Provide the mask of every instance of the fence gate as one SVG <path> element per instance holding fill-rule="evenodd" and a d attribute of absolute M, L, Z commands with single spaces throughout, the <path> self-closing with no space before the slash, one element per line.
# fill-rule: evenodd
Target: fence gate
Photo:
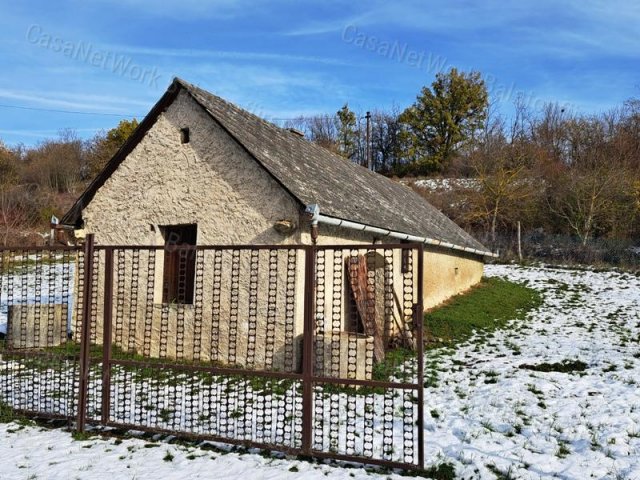
<path fill-rule="evenodd" d="M 413 244 L 316 246 L 99 246 L 89 235 L 83 248 L 24 250 L 3 250 L 0 265 L 0 326 L 6 319 L 0 373 L 0 401 L 8 407 L 33 414 L 68 418 L 80 430 L 92 424 L 171 434 L 312 456 L 414 469 L 424 467 L 423 437 L 422 246 Z"/>

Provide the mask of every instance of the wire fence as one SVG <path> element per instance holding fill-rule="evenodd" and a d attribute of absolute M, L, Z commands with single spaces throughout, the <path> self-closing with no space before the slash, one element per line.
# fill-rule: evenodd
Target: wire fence
<path fill-rule="evenodd" d="M 520 247 L 523 260 L 536 261 L 557 264 L 584 265 L 622 268 L 634 270 L 640 270 L 640 242 L 636 239 L 596 238 L 590 239 L 585 243 L 576 236 L 553 234 L 548 234 L 540 230 L 522 233 Z M 489 235 L 483 233 L 475 236 L 487 246 L 491 247 L 493 251 L 499 251 L 501 260 L 511 261 L 520 259 L 517 234 L 498 234 L 495 240 Z"/>

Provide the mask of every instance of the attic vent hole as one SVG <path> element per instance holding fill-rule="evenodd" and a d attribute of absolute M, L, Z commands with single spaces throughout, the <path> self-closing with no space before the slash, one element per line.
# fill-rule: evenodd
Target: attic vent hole
<path fill-rule="evenodd" d="M 188 127 L 186 127 L 180 129 L 180 133 L 181 143 L 185 144 L 189 143 L 190 139 L 190 131 Z"/>

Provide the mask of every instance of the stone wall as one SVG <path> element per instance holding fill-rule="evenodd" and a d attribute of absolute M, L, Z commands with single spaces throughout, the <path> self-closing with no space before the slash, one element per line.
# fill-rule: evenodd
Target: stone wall
<path fill-rule="evenodd" d="M 264 169 L 257 163 L 186 94 L 182 92 L 125 160 L 98 191 L 89 205 L 83 211 L 84 231 L 95 234 L 96 245 L 162 245 L 164 241 L 160 227 L 164 225 L 197 224 L 197 241 L 198 245 L 277 244 L 300 244 L 299 227 L 286 236 L 273 229 L 276 222 L 286 220 L 298 225 L 299 219 L 299 206 Z M 176 342 L 177 312 L 174 306 L 168 310 L 162 335 L 162 270 L 164 262 L 164 250 L 156 250 L 150 355 L 160 355 L 160 343 L 168 357 L 194 358 L 194 316 L 193 305 L 184 306 L 184 344 L 178 347 Z M 248 324 L 245 318 L 239 318 L 238 329 L 229 334 L 229 325 L 221 324 L 216 347 L 218 353 L 212 354 L 210 324 L 205 323 L 199 350 L 199 359 L 229 363 L 229 349 L 235 350 L 233 363 L 245 366 L 248 362 L 258 369 L 265 367 L 264 348 L 260 349 L 254 358 L 248 359 Z M 139 297 L 133 310 L 136 319 L 125 322 L 121 349 L 130 350 L 129 331 L 136 331 L 133 345 L 137 353 L 144 353 L 145 335 L 144 329 L 147 299 L 143 298 L 145 277 L 141 282 Z M 284 370 L 284 307 L 279 306 L 276 328 L 274 368 Z M 299 295 L 294 304 L 293 336 L 298 337 L 302 330 L 302 293 L 303 265 L 296 268 L 295 288 Z M 245 307 L 248 284 L 249 259 L 244 253 L 240 262 L 240 304 Z M 212 262 L 208 261 L 205 271 L 210 272 L 202 280 L 206 294 L 203 318 L 211 319 L 210 297 L 213 285 Z M 230 305 L 228 285 L 223 285 L 220 317 L 229 318 Z M 99 296 L 95 340 L 100 343 L 104 299 Z M 124 284 L 131 289 L 131 252 L 127 252 Z M 260 297 L 257 316 L 265 319 L 267 304 L 265 298 Z M 257 329 L 258 341 L 263 347 L 266 327 L 263 323 Z M 181 128 L 189 128 L 190 142 L 181 144 Z M 122 308 L 131 318 L 131 300 L 127 294 Z M 263 266 L 258 282 L 265 285 L 268 273 Z M 286 268 L 280 267 L 278 283 L 284 284 Z M 98 284 L 102 283 L 104 260 L 102 256 Z M 230 265 L 226 262 L 224 267 L 227 279 Z M 296 337 L 295 341 L 295 357 L 299 357 Z M 247 315 L 247 307 L 239 313 Z M 118 307 L 114 304 L 114 319 Z"/>

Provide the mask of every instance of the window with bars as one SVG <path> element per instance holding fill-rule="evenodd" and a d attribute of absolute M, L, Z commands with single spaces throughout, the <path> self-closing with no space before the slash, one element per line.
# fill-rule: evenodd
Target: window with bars
<path fill-rule="evenodd" d="M 161 230 L 164 240 L 163 298 L 162 303 L 193 304 L 196 256 L 197 225 L 193 224 L 181 225 L 162 226 Z"/>

